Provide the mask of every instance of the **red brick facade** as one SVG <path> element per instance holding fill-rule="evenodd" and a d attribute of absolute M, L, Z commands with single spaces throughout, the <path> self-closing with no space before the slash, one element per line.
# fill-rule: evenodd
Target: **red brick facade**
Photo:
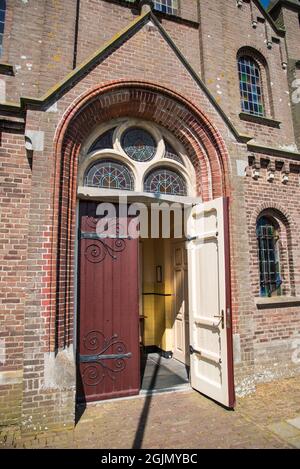
<path fill-rule="evenodd" d="M 300 335 L 300 249 L 298 235 L 300 224 L 299 200 L 300 196 L 299 105 L 292 101 L 292 83 L 297 73 L 297 49 L 293 46 L 300 42 L 300 28 L 295 26 L 300 7 L 279 0 L 281 16 L 271 11 L 276 21 L 283 18 L 286 32 L 253 0 L 243 0 L 240 7 L 235 0 L 181 0 L 178 18 L 158 13 L 140 13 L 138 1 L 132 4 L 123 0 L 39 1 L 8 1 L 2 62 L 14 66 L 14 75 L 7 65 L 0 67 L 0 81 L 5 94 L 1 107 L 0 176 L 1 180 L 0 303 L 0 338 L 5 340 L 6 357 L 0 367 L 0 420 L 2 424 L 20 424 L 25 432 L 74 423 L 76 379 L 75 363 L 76 303 L 76 219 L 78 158 L 87 138 L 94 128 L 115 118 L 125 117 L 144 118 L 170 131 L 184 147 L 195 168 L 198 194 L 204 201 L 227 195 L 230 200 L 230 236 L 236 390 L 241 393 L 253 390 L 256 382 L 299 373 L 299 365 L 292 360 L 294 338 Z M 259 299 L 259 271 L 256 232 L 257 217 L 264 211 L 272 213 L 280 224 L 281 260 L 283 283 L 283 298 Z M 242 50 L 256 59 L 261 66 L 266 117 L 251 119 L 241 113 L 237 59 Z"/>

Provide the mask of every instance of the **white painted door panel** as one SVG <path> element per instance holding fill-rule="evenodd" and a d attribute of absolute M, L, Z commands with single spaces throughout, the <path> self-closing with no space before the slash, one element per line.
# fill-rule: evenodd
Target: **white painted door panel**
<path fill-rule="evenodd" d="M 189 299 L 190 320 L 191 382 L 193 388 L 228 407 L 234 407 L 232 355 L 230 304 L 230 284 L 228 262 L 229 264 L 228 245 L 227 219 L 227 200 L 221 198 L 203 204 L 195 205 L 191 210 L 188 220 L 188 238 L 190 239 L 187 243 L 188 257 Z"/>
<path fill-rule="evenodd" d="M 188 298 L 188 279 L 187 258 L 185 244 L 184 242 L 174 244 L 173 258 L 174 260 L 174 350 L 173 354 L 176 359 L 188 365 L 189 363 L 189 352 L 188 348 L 189 342 L 189 321 Z"/>

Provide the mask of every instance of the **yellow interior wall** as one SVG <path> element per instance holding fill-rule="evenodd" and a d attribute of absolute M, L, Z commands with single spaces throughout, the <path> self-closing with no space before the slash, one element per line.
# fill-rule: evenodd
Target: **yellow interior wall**
<path fill-rule="evenodd" d="M 142 305 L 140 313 L 146 316 L 144 323 L 144 345 L 155 345 L 163 349 L 168 351 L 173 349 L 173 296 L 173 284 L 172 245 L 171 240 L 151 239 L 143 239 L 141 252 L 142 258 L 142 290 L 143 294 L 141 303 Z M 156 266 L 162 265 L 162 283 L 156 282 Z"/>
<path fill-rule="evenodd" d="M 173 253 L 173 249 L 172 240 L 166 239 L 164 242 L 164 270 L 165 274 L 164 277 L 165 283 L 164 287 L 165 289 L 165 293 L 171 296 L 165 296 L 165 323 L 164 342 L 165 350 L 173 351 L 174 347 L 174 333 L 173 329 L 174 321 L 173 302 L 174 298 L 173 296 L 174 292 L 174 284 Z"/>

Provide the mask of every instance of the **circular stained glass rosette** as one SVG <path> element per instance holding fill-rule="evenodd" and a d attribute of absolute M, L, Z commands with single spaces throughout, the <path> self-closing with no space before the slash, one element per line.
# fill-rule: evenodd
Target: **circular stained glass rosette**
<path fill-rule="evenodd" d="M 181 196 L 187 196 L 187 191 L 186 182 L 182 176 L 176 172 L 169 169 L 160 168 L 150 173 L 146 178 L 144 184 L 144 191 L 159 194 L 165 194 Z"/>
<path fill-rule="evenodd" d="M 156 150 L 156 143 L 154 139 L 151 134 L 143 129 L 139 128 L 131 128 L 124 132 L 122 139 L 122 146 L 127 155 L 132 159 L 139 162 L 146 162 L 150 160 L 154 157 Z"/>

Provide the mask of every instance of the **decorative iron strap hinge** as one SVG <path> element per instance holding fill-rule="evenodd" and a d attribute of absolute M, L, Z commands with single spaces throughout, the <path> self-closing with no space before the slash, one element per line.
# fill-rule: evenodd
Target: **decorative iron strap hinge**
<path fill-rule="evenodd" d="M 90 355 L 80 355 L 79 358 L 80 363 L 84 363 L 99 362 L 103 360 L 110 359 L 116 360 L 121 359 L 129 358 L 133 357 L 131 352 L 128 353 L 118 354 L 106 354 L 100 355 L 102 354 Z"/>
<path fill-rule="evenodd" d="M 83 239 L 99 240 L 106 239 L 126 239 L 130 240 L 134 238 L 131 237 L 126 235 L 107 235 L 103 234 L 98 235 L 97 233 L 93 232 L 80 232 L 80 238 Z"/>

